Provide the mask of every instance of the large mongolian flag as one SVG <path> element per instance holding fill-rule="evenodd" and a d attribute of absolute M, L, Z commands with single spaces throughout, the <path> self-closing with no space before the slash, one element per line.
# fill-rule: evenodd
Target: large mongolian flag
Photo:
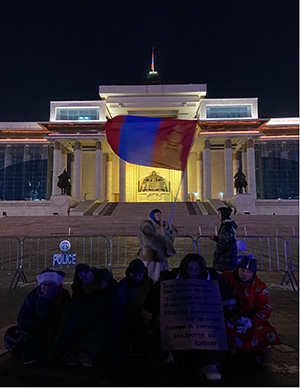
<path fill-rule="evenodd" d="M 197 120 L 186 120 L 157 118 L 137 116 L 117 116 L 112 119 L 108 119 L 105 128 L 108 141 L 113 151 L 121 158 L 130 163 L 147 166 L 185 171 L 188 155 L 194 139 L 197 125 Z"/>

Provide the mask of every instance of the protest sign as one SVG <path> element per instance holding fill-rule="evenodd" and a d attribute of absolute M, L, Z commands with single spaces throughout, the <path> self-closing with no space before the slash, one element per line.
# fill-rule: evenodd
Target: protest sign
<path fill-rule="evenodd" d="M 223 311 L 222 302 L 219 289 L 218 282 L 209 280 L 191 279 L 174 279 L 162 281 L 161 285 L 160 316 L 161 344 L 162 349 L 169 350 L 197 349 L 210 350 L 227 350 L 227 341 Z"/>

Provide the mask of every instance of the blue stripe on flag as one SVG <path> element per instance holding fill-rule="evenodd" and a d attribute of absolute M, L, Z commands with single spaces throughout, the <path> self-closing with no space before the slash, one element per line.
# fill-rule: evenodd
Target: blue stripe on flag
<path fill-rule="evenodd" d="M 160 118 L 154 118 L 135 116 L 125 116 L 125 120 L 122 126 L 119 144 L 119 156 L 123 159 L 131 163 L 144 165 L 148 166 L 152 166 L 152 158 L 156 133 L 159 125 L 162 119 Z"/>

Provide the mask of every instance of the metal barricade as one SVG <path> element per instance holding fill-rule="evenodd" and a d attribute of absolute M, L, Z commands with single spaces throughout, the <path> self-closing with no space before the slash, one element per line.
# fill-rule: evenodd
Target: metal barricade
<path fill-rule="evenodd" d="M 14 271 L 12 270 L 18 269 L 21 264 L 20 257 L 21 248 L 20 247 L 21 242 L 19 238 L 15 237 L 1 237 L 0 240 L 0 266 L 1 270 Z"/>
<path fill-rule="evenodd" d="M 294 290 L 295 290 L 295 285 L 298 290 L 299 288 L 299 283 L 298 279 L 295 274 L 296 273 L 300 274 L 299 273 L 299 237 L 297 236 L 291 236 L 287 242 L 288 248 L 288 257 L 289 271 L 289 276 L 287 276 L 282 280 L 281 285 L 285 280 L 285 278 L 287 278 L 286 285 L 290 282 Z"/>
<path fill-rule="evenodd" d="M 237 240 L 242 240 L 246 242 L 247 248 L 244 254 L 251 254 L 258 260 L 258 270 L 263 271 L 278 271 L 288 273 L 287 247 L 286 240 L 280 236 L 237 236 Z M 202 236 L 197 237 L 197 252 L 201 254 L 204 258 L 206 260 L 207 266 L 212 266 L 215 247 L 216 243 L 209 239 L 209 236 Z"/>
<path fill-rule="evenodd" d="M 131 260 L 138 258 L 139 244 L 138 239 L 136 235 L 115 235 L 109 240 L 110 244 L 110 255 L 109 267 L 114 270 L 127 268 Z M 191 253 L 195 251 L 196 244 L 194 239 L 190 236 L 184 236 L 179 236 L 175 239 L 174 243 L 174 247 L 176 251 L 176 255 L 168 259 L 170 268 L 173 268 L 179 266 L 181 260 L 187 253 Z"/>
<path fill-rule="evenodd" d="M 208 235 L 201 235 L 197 237 L 196 241 L 197 253 L 198 253 L 205 259 L 207 267 L 212 267 L 215 248 L 215 243 L 211 240 L 210 240 Z"/>
<path fill-rule="evenodd" d="M 45 236 L 25 237 L 23 240 L 23 268 L 27 270 L 40 270 L 53 267 L 53 255 L 62 253 L 60 250 L 59 245 L 62 240 L 68 240 L 71 244 L 71 248 L 67 253 L 76 254 L 76 259 L 77 263 L 86 263 L 92 266 L 101 267 L 108 267 L 108 241 L 106 237 L 102 235 L 82 236 L 71 236 Z M 68 269 L 69 265 L 62 267 Z"/>

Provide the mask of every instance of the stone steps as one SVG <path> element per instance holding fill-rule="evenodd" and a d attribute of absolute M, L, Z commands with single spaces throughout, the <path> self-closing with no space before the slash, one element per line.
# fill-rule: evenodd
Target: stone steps
<path fill-rule="evenodd" d="M 161 210 L 164 219 L 168 220 L 174 203 L 119 203 L 110 215 L 103 215 L 113 203 L 107 203 L 98 216 L 52 216 L 4 217 L 0 219 L 0 236 L 16 236 L 20 237 L 27 236 L 66 235 L 70 233 L 73 235 L 95 235 L 99 234 L 108 236 L 122 234 L 136 234 L 142 221 L 147 218 L 151 210 L 157 207 Z M 299 219 L 297 215 L 293 216 L 284 216 L 276 215 L 272 216 L 252 215 L 236 215 L 232 216 L 233 220 L 238 224 L 237 235 L 268 235 L 272 236 L 277 235 L 289 237 L 295 235 L 299 235 Z M 190 235 L 196 238 L 199 234 L 199 226 L 201 231 L 202 235 L 207 235 L 214 234 L 219 225 L 219 221 L 217 215 L 203 215 L 195 203 L 192 203 L 196 213 L 195 215 L 191 215 L 186 204 L 181 202 L 176 204 L 172 220 L 172 223 L 178 228 L 180 235 Z"/>

